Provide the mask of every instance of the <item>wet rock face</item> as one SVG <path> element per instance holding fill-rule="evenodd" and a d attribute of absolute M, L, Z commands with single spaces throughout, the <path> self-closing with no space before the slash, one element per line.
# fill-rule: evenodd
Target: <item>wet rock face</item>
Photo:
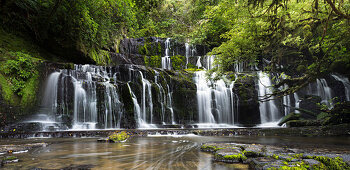
<path fill-rule="evenodd" d="M 233 90 L 234 93 L 238 95 L 239 100 L 238 107 L 239 113 L 238 111 L 238 116 L 235 120 L 244 126 L 253 126 L 260 123 L 260 117 L 258 97 L 258 93 L 256 89 L 256 85 L 255 81 L 256 75 L 252 75 L 248 74 L 247 75 L 241 74 L 243 75 L 239 75 L 239 77 L 236 81 Z"/>
<path fill-rule="evenodd" d="M 300 102 L 300 108 L 303 109 L 304 109 L 316 114 L 319 113 L 320 109 L 318 105 L 317 104 L 321 102 L 321 98 L 319 96 L 305 95 Z M 306 114 L 302 114 L 303 118 L 310 119 L 315 118 L 315 115 L 304 113 Z"/>
<path fill-rule="evenodd" d="M 165 56 L 165 44 L 166 38 L 149 37 L 147 38 L 137 38 L 125 39 L 121 40 L 119 45 L 119 49 L 113 49 L 111 55 L 112 65 L 124 64 L 128 64 L 145 65 L 144 58 L 146 56 Z M 186 50 L 185 43 L 180 43 L 175 40 L 170 39 L 170 47 L 169 51 L 171 56 L 179 55 L 186 56 Z M 211 50 L 207 47 L 202 45 L 192 45 L 193 52 L 193 56 L 204 56 Z M 190 63 L 196 63 L 196 60 Z"/>

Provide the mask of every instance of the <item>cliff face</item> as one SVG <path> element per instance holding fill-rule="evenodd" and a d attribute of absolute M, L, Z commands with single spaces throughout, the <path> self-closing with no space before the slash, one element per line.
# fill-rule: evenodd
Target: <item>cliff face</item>
<path fill-rule="evenodd" d="M 214 80 L 203 80 L 199 82 L 196 68 L 210 68 L 212 64 L 212 57 L 205 55 L 208 50 L 205 46 L 182 44 L 168 39 L 154 38 L 142 38 L 138 39 L 125 39 L 120 42 L 119 46 L 110 50 L 110 62 L 108 66 L 62 64 L 43 62 L 37 66 L 38 75 L 35 87 L 32 92 L 33 96 L 27 105 L 10 102 L 4 96 L 4 89 L 9 87 L 1 83 L 0 109 L 1 127 L 13 123 L 18 123 L 13 126 L 20 130 L 90 129 L 95 128 L 105 129 L 110 128 L 126 128 L 179 127 L 192 127 L 199 123 L 224 123 L 250 127 L 266 122 L 272 122 L 277 121 L 285 115 L 299 110 L 307 110 L 315 113 L 319 113 L 318 103 L 326 103 L 327 99 L 337 96 L 342 101 L 346 100 L 346 88 L 337 75 L 331 75 L 312 83 L 307 87 L 293 94 L 266 103 L 258 101 L 262 96 L 273 90 L 271 85 L 275 83 L 270 74 L 261 78 L 262 73 L 256 68 L 250 67 L 244 64 L 237 64 L 231 68 L 235 72 L 225 77 L 221 80 L 235 77 L 231 87 L 227 81 L 223 84 Z M 161 69 L 162 65 L 161 60 L 166 54 L 170 55 L 173 70 Z M 48 125 L 40 124 L 39 118 L 53 122 Z M 316 115 L 305 115 L 304 119 L 315 119 Z M 205 83 L 205 89 L 198 88 Z M 170 42 L 168 46 L 164 45 L 166 41 Z M 204 92 L 206 96 L 199 97 Z M 11 125 L 6 128 L 11 130 Z"/>

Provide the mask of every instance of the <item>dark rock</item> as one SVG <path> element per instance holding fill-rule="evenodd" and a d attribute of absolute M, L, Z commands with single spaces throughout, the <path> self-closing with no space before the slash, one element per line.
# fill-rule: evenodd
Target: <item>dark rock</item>
<path fill-rule="evenodd" d="M 315 119 L 320 110 L 319 111 L 319 106 L 317 104 L 321 102 L 321 98 L 318 96 L 307 95 L 301 99 L 300 104 L 300 110 L 302 118 L 307 119 Z M 303 111 L 304 110 L 306 111 Z"/>
<path fill-rule="evenodd" d="M 244 150 L 243 152 L 246 157 L 256 157 L 263 156 L 264 152 L 265 152 L 264 147 L 263 145 L 244 145 Z"/>
<path fill-rule="evenodd" d="M 247 162 L 251 165 L 250 166 L 255 168 L 256 169 L 262 169 L 275 168 L 279 168 L 279 167 L 284 165 L 281 160 L 277 160 L 273 158 L 265 157 L 259 157 L 257 158 L 253 158 L 249 159 L 249 162 Z"/>
<path fill-rule="evenodd" d="M 319 126 L 323 124 L 319 121 L 315 120 L 291 120 L 286 123 L 287 125 L 287 127 L 297 127 L 312 126 Z"/>
<path fill-rule="evenodd" d="M 304 162 L 311 166 L 317 165 L 321 165 L 322 163 L 316 160 L 312 159 L 303 159 Z"/>
<path fill-rule="evenodd" d="M 243 126 L 247 127 L 254 126 L 260 123 L 260 114 L 259 110 L 258 93 L 256 89 L 255 84 L 256 75 L 246 74 L 240 74 L 234 85 L 233 91 L 236 95 L 237 93 L 238 101 L 238 113 L 236 118 L 235 116 L 235 121 Z"/>

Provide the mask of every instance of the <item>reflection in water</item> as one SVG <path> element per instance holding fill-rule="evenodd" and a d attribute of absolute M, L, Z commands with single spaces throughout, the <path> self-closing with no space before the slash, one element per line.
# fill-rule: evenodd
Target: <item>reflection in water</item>
<path fill-rule="evenodd" d="M 11 143 L 28 142 L 41 142 L 43 141 L 53 143 L 47 147 L 34 149 L 26 153 L 16 155 L 22 161 L 18 163 L 5 165 L 5 168 L 12 169 L 30 169 L 34 168 L 51 169 L 58 169 L 67 167 L 87 165 L 95 169 L 224 169 L 238 169 L 240 168 L 247 169 L 248 165 L 238 164 L 225 164 L 212 162 L 212 155 L 208 153 L 204 153 L 199 151 L 200 144 L 204 142 L 217 141 L 229 141 L 241 143 L 255 143 L 279 145 L 300 146 L 304 149 L 311 148 L 322 148 L 340 151 L 342 152 L 349 151 L 350 142 L 349 138 L 334 138 L 330 137 L 326 138 L 270 137 L 201 137 L 193 135 L 191 136 L 154 136 L 146 137 L 135 137 L 124 143 L 97 143 L 95 138 L 74 138 L 66 139 L 62 138 L 42 139 L 12 140 Z M 0 144 L 10 142 L 7 140 L 0 140 Z"/>

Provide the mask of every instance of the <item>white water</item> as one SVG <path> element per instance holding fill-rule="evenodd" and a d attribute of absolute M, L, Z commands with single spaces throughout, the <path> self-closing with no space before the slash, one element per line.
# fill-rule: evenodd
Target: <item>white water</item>
<path fill-rule="evenodd" d="M 270 97 L 266 99 L 269 101 L 259 102 L 260 104 L 259 108 L 260 112 L 261 123 L 274 122 L 278 120 L 278 109 L 273 97 Z M 272 94 L 272 83 L 270 78 L 269 75 L 261 71 L 259 71 L 258 74 L 258 87 L 259 91 L 258 92 L 259 100 L 264 100 L 268 95 Z"/>
<path fill-rule="evenodd" d="M 212 90 L 209 86 L 208 84 L 209 84 L 206 80 L 204 71 L 200 71 L 195 73 L 195 81 L 197 88 L 197 100 L 198 104 L 199 122 L 202 123 L 214 123 L 216 122 L 212 113 Z"/>
<path fill-rule="evenodd" d="M 198 69 L 202 67 L 201 58 L 199 55 L 197 61 L 196 65 Z"/>
<path fill-rule="evenodd" d="M 213 68 L 214 66 L 213 62 L 214 64 L 214 60 L 215 56 L 213 55 L 211 56 L 207 56 L 207 64 L 206 69 L 209 70 Z"/>
<path fill-rule="evenodd" d="M 138 103 L 137 99 L 135 95 L 131 89 L 129 84 L 127 84 L 127 85 L 129 89 L 130 94 L 131 94 L 134 106 L 134 111 L 135 115 L 137 118 L 138 129 L 139 128 L 155 128 L 155 127 L 151 125 L 146 123 L 142 118 L 140 105 Z"/>
<path fill-rule="evenodd" d="M 84 65 L 75 65 L 75 70 L 61 70 L 58 72 L 54 72 L 49 76 L 43 100 L 43 107 L 50 107 L 51 109 L 47 115 L 55 115 L 56 119 L 66 115 L 73 114 L 72 126 L 72 130 L 89 129 L 96 129 L 99 122 L 100 127 L 107 129 L 110 128 L 120 128 L 120 118 L 122 113 L 118 94 L 115 86 L 110 83 L 110 79 L 111 73 L 107 72 L 107 67 Z M 102 118 L 98 121 L 98 114 L 97 105 L 98 101 L 97 96 L 97 83 L 94 79 L 98 79 L 101 81 L 100 86 L 104 88 L 104 92 L 101 103 L 104 103 L 104 109 Z M 73 96 L 69 96 L 69 91 L 73 91 Z M 70 99 L 74 103 L 69 104 Z"/>
<path fill-rule="evenodd" d="M 144 79 L 144 77 L 141 71 L 139 71 L 141 77 L 142 83 L 142 110 L 141 119 L 145 122 L 147 122 L 147 117 L 149 117 L 150 121 L 151 124 L 152 122 L 153 108 L 152 95 L 151 88 L 151 84 L 148 80 Z M 149 116 L 147 116 L 147 113 L 149 113 Z M 147 102 L 148 106 L 146 104 Z M 146 92 L 147 90 L 147 94 Z"/>
<path fill-rule="evenodd" d="M 300 100 L 298 95 L 296 92 L 292 95 L 294 95 L 295 107 L 296 108 L 294 112 L 296 113 L 300 113 L 300 111 L 298 110 L 300 106 Z"/>
<path fill-rule="evenodd" d="M 186 67 L 185 67 L 187 70 L 187 66 L 189 62 L 189 57 L 191 56 L 190 52 L 191 48 L 190 50 L 190 45 L 187 43 L 185 43 L 186 53 L 185 51 L 186 63 Z"/>
<path fill-rule="evenodd" d="M 160 102 L 161 106 L 161 120 L 163 124 L 167 124 L 165 122 L 165 107 L 167 106 L 166 103 L 167 99 L 166 97 L 164 88 L 162 86 L 159 81 L 159 72 L 155 71 L 155 83 L 157 86 L 159 91 L 159 95 L 158 100 Z"/>
<path fill-rule="evenodd" d="M 167 38 L 165 42 L 165 56 L 161 58 L 161 62 L 163 70 L 164 69 L 171 70 L 171 61 L 169 51 L 170 53 L 170 38 Z"/>
<path fill-rule="evenodd" d="M 221 79 L 213 83 L 207 80 L 205 76 L 205 71 L 199 71 L 195 73 L 194 80 L 196 84 L 197 88 L 197 98 L 199 119 L 199 123 L 207 125 L 216 124 L 214 125 L 223 124 L 233 125 L 235 121 L 234 122 L 235 114 L 235 110 L 234 101 L 235 97 L 232 91 L 233 84 L 230 84 L 228 88 L 223 79 Z M 213 117 L 215 113 L 216 117 Z"/>
<path fill-rule="evenodd" d="M 329 107 L 327 108 L 332 108 L 332 104 L 333 105 L 331 102 L 332 96 L 332 91 L 330 87 L 328 85 L 325 79 L 323 78 L 319 79 L 317 79 L 317 96 L 320 96 L 322 100 L 321 103 L 325 104 Z"/>
<path fill-rule="evenodd" d="M 346 101 L 350 101 L 350 84 L 349 79 L 340 75 L 332 74 L 330 75 L 338 81 L 342 82 L 344 86 L 345 90 L 345 93 Z"/>
<path fill-rule="evenodd" d="M 239 72 L 237 73 L 242 72 L 244 71 L 244 63 L 242 62 L 237 62 L 239 61 L 235 62 L 234 67 L 235 72 Z"/>

